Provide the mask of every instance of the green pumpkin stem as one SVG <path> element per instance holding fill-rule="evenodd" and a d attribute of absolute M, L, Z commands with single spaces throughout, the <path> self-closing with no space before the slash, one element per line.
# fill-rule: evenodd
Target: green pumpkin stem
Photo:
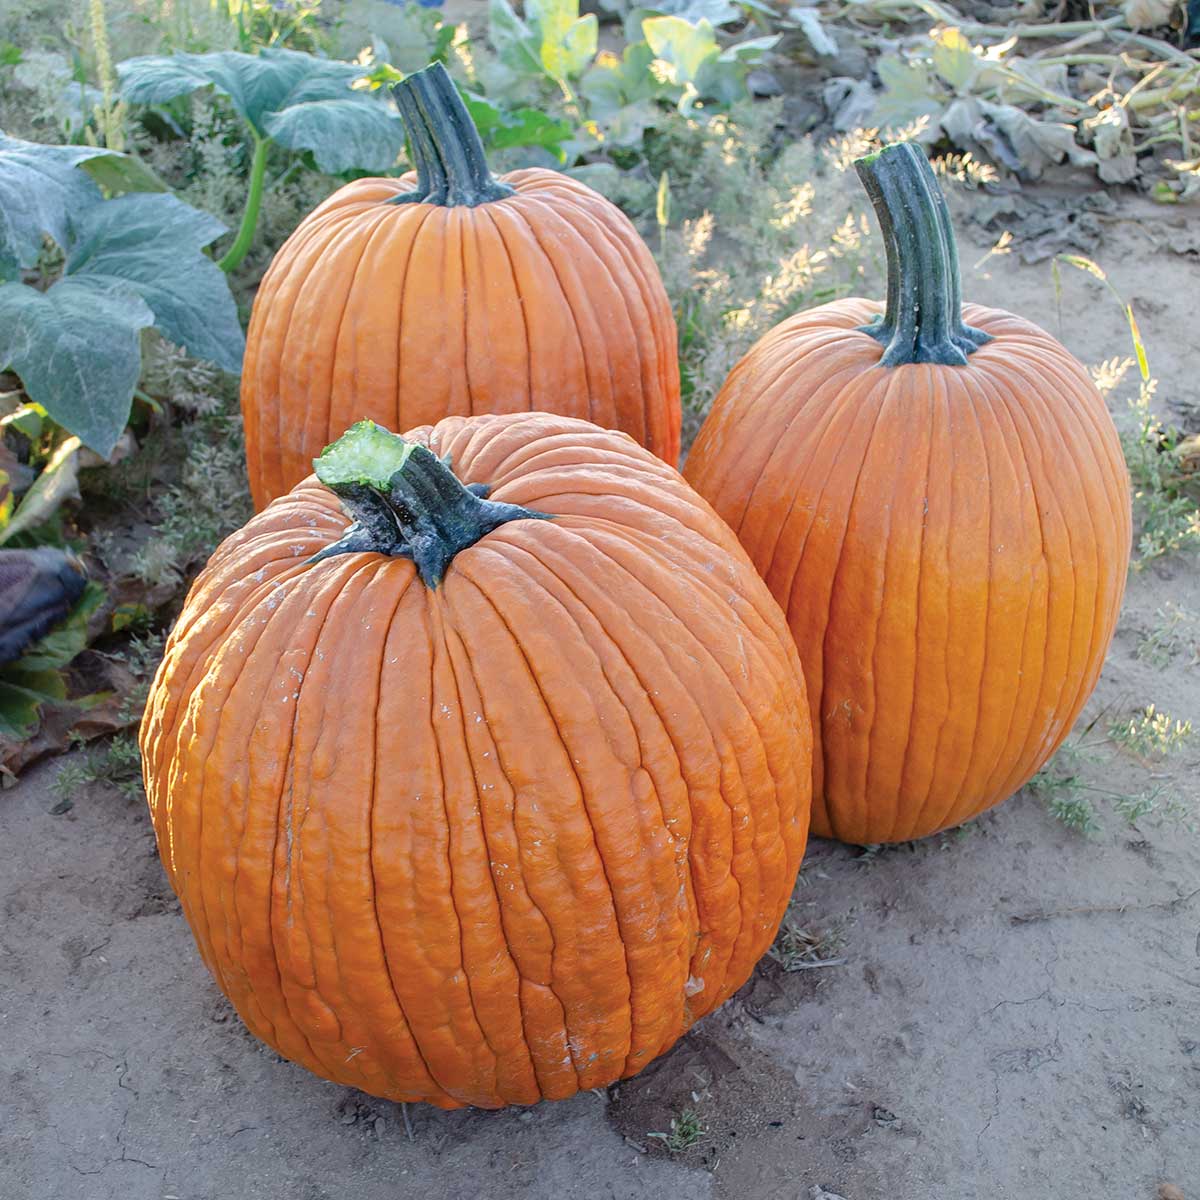
<path fill-rule="evenodd" d="M 882 232 L 887 264 L 887 295 L 884 315 L 862 329 L 885 346 L 879 365 L 891 367 L 913 362 L 965 366 L 968 356 L 992 337 L 962 322 L 961 281 L 957 248 L 946 202 L 925 155 L 912 143 L 897 143 L 856 161 L 855 167 L 872 204 Z"/>
<path fill-rule="evenodd" d="M 339 497 L 353 522 L 342 538 L 313 556 L 311 563 L 342 553 L 372 552 L 412 559 L 423 582 L 433 590 L 440 584 L 453 557 L 505 523 L 525 519 L 550 519 L 549 515 L 511 504 L 488 500 L 486 484 L 464 486 L 452 472 L 449 461 L 440 459 L 425 446 L 409 442 L 369 421 L 360 421 L 313 461 L 317 478 Z"/>
<path fill-rule="evenodd" d="M 394 84 L 393 93 L 409 137 L 411 154 L 418 176 L 416 191 L 397 197 L 394 203 L 429 203 L 447 207 L 462 206 L 473 207 L 511 195 L 515 190 L 496 179 L 489 170 L 480 136 L 450 75 L 439 61 Z"/>

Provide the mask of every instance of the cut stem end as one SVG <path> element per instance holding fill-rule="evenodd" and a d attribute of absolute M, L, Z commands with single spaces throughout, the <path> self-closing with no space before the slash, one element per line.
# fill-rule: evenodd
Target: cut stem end
<path fill-rule="evenodd" d="M 317 478 L 339 497 L 352 522 L 343 537 L 314 556 L 311 563 L 342 553 L 376 553 L 412 559 L 425 586 L 437 588 L 456 554 L 469 547 L 503 524 L 522 519 L 551 519 L 549 515 L 487 498 L 486 485 L 464 486 L 453 473 L 449 461 L 440 459 L 425 446 L 409 442 L 368 420 L 357 423 L 313 461 Z"/>

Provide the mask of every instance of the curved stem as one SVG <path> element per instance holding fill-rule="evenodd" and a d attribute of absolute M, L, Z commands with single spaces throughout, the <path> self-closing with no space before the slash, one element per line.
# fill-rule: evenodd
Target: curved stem
<path fill-rule="evenodd" d="M 513 194 L 513 189 L 495 178 L 488 168 L 482 143 L 460 94 L 442 63 L 437 62 L 408 76 L 394 86 L 393 93 L 408 133 L 418 180 L 417 189 L 396 198 L 393 203 L 429 203 L 445 206 L 478 206 Z"/>
<path fill-rule="evenodd" d="M 992 337 L 962 322 L 961 281 L 956 244 L 945 200 L 924 154 L 911 143 L 898 143 L 854 163 L 877 216 L 886 248 L 888 278 L 886 308 L 883 317 L 862 329 L 885 346 L 879 365 L 891 367 L 908 363 L 936 363 L 944 365 L 966 365 L 967 356 Z"/>
<path fill-rule="evenodd" d="M 232 272 L 242 262 L 253 243 L 264 191 L 265 177 L 270 140 L 252 132 L 255 142 L 249 182 L 249 189 L 241 223 L 235 241 L 217 264 L 226 273 Z"/>
<path fill-rule="evenodd" d="M 525 519 L 551 519 L 549 515 L 511 504 L 486 499 L 487 487 L 462 485 L 448 464 L 423 445 L 411 443 L 369 421 L 357 423 L 313 461 L 317 477 L 341 499 L 344 509 L 354 520 L 341 539 L 312 557 L 310 563 L 343 553 L 378 553 L 412 559 L 424 584 L 432 589 L 438 586 L 454 556 L 505 523 Z"/>

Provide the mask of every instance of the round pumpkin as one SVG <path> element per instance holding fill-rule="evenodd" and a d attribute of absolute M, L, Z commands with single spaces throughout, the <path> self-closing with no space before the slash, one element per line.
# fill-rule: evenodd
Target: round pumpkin
<path fill-rule="evenodd" d="M 1131 499 L 1120 444 L 1103 400 L 1082 365 L 1051 335 L 1010 312 L 961 303 L 957 253 L 944 200 L 924 156 L 912 145 L 894 145 L 856 165 L 878 214 L 888 258 L 887 305 L 843 299 L 790 318 L 765 335 L 735 368 L 717 398 L 686 463 L 686 477 L 730 523 L 788 616 L 804 668 L 814 717 L 813 832 L 862 845 L 911 839 L 959 824 L 1010 795 L 1043 765 L 1066 735 L 1096 683 L 1116 622 L 1130 557 Z"/>
<path fill-rule="evenodd" d="M 250 486 L 258 508 L 310 474 L 312 457 L 352 422 L 365 416 L 396 430 L 435 422 L 446 416 L 536 410 L 575 416 L 628 433 L 674 467 L 680 451 L 680 389 L 675 321 L 653 257 L 629 220 L 614 205 L 580 182 L 554 170 L 528 169 L 492 178 L 477 133 L 450 77 L 439 64 L 407 77 L 394 91 L 408 130 L 417 172 L 400 178 L 363 178 L 338 190 L 305 219 L 277 253 L 258 290 L 249 326 L 241 387 Z"/>
<path fill-rule="evenodd" d="M 399 438 L 364 421 L 324 454 L 310 477 L 224 542 L 195 583 L 168 643 L 140 731 L 145 780 L 162 860 L 208 967 L 249 1028 L 278 1051 L 324 1077 L 396 1100 L 491 1107 L 565 1097 L 637 1072 L 740 986 L 771 942 L 789 900 L 806 839 L 811 781 L 811 732 L 802 672 L 782 614 L 730 531 L 676 473 L 625 435 L 550 414 L 447 419 Z"/>

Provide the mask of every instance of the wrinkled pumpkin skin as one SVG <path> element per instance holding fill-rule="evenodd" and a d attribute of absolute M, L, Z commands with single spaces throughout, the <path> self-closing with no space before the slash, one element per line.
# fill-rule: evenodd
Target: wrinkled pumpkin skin
<path fill-rule="evenodd" d="M 881 343 L 860 330 L 883 306 L 851 298 L 788 319 L 756 343 L 725 383 L 687 461 L 685 476 L 729 522 L 787 614 L 805 670 L 815 727 L 813 832 L 861 845 L 906 840 L 959 824 L 1012 794 L 1042 766 L 1065 737 L 1097 681 L 1116 623 L 1129 561 L 1131 514 L 1126 470 L 1115 427 L 1084 367 L 1048 333 L 1008 312 L 967 304 L 965 322 L 992 336 L 961 367 L 919 363 L 881 369 Z"/>
<path fill-rule="evenodd" d="M 414 191 L 418 177 L 360 179 L 340 189 L 304 220 L 276 255 L 253 302 L 241 387 L 249 479 L 258 509 L 310 474 L 313 457 L 353 422 L 366 417 L 397 431 L 459 415 L 537 410 L 573 416 L 628 433 L 673 467 L 679 457 L 681 424 L 676 332 L 672 311 L 653 258 L 628 218 L 598 193 L 558 172 L 528 168 L 500 177 L 516 194 L 473 207 L 391 202 Z"/>
<path fill-rule="evenodd" d="M 333 494 L 309 478 L 221 545 L 191 591 L 153 687 L 141 733 L 146 786 L 161 854 L 205 962 L 252 1032 L 320 1076 L 390 1099 L 493 1108 L 567 1096 L 636 1073 L 742 985 L 773 938 L 788 901 L 805 845 L 811 780 L 811 734 L 802 671 L 782 614 L 730 531 L 676 473 L 626 436 L 559 416 L 451 418 L 407 436 L 450 458 L 463 483 L 491 483 L 490 498 L 553 515 L 551 520 L 512 520 L 456 555 L 436 589 L 426 588 L 407 559 L 360 552 L 307 561 L 346 532 L 348 521 Z"/>

